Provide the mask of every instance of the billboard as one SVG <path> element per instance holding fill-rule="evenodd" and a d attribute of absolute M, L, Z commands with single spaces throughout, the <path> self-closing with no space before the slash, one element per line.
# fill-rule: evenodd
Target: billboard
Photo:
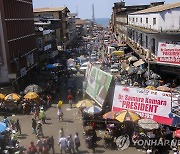
<path fill-rule="evenodd" d="M 171 111 L 171 99 L 173 100 L 177 100 L 177 96 L 175 95 L 171 98 L 171 93 L 159 91 L 145 89 L 132 87 L 125 87 L 121 86 L 117 85 L 119 86 L 115 86 L 114 98 L 113 101 L 112 110 L 115 111 L 119 111 L 123 109 L 131 110 L 136 112 L 137 113 L 143 118 L 150 118 L 160 123 L 170 125 L 175 125 L 175 121 L 179 123 L 180 123 L 180 118 L 175 116 Z"/>
<path fill-rule="evenodd" d="M 94 66 L 93 65 L 90 71 L 90 73 L 87 79 L 87 84 L 86 93 L 91 97 L 101 106 L 103 106 L 104 101 L 106 97 L 108 90 L 109 89 L 112 78 L 112 75 L 109 74 L 101 70 Z"/>
<path fill-rule="evenodd" d="M 158 48 L 157 61 L 163 63 L 171 64 L 174 65 L 178 65 L 176 64 L 180 65 L 180 42 L 172 43 L 167 43 L 159 42 Z"/>

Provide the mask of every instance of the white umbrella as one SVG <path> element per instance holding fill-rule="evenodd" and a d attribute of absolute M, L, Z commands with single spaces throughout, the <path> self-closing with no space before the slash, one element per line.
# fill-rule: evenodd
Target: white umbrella
<path fill-rule="evenodd" d="M 84 113 L 85 112 L 92 115 L 96 114 L 101 112 L 103 110 L 101 108 L 95 105 L 92 106 L 84 109 Z"/>
<path fill-rule="evenodd" d="M 158 129 L 159 128 L 159 124 L 155 121 L 152 119 L 140 119 L 138 122 L 138 124 L 141 128 L 149 130 Z"/>

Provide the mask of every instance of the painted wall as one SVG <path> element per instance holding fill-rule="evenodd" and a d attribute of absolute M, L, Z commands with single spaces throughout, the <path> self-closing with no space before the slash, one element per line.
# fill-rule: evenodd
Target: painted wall
<path fill-rule="evenodd" d="M 129 24 L 131 25 L 138 26 L 145 28 L 147 28 L 160 31 L 167 31 L 171 30 L 176 31 L 180 30 L 180 8 L 175 8 L 173 9 L 167 10 L 162 12 L 152 13 L 144 14 L 128 15 Z M 157 19 L 156 20 L 156 23 L 153 23 L 153 18 Z M 145 21 L 148 20 L 148 23 Z"/>

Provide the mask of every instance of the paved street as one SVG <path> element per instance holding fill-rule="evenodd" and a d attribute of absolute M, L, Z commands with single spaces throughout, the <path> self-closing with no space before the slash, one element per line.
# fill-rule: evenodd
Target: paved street
<path fill-rule="evenodd" d="M 47 124 L 43 125 L 43 131 L 45 136 L 49 136 L 53 135 L 55 140 L 55 152 L 58 153 L 59 153 L 59 148 L 57 144 L 58 142 L 58 133 L 60 129 L 60 128 L 64 128 L 65 134 L 66 136 L 70 134 L 74 135 L 76 133 L 74 132 L 79 132 L 80 137 L 81 141 L 80 153 L 84 154 L 87 153 L 92 153 L 92 150 L 85 147 L 85 142 L 84 144 L 83 136 L 82 132 L 83 132 L 81 120 L 80 115 L 77 114 L 77 108 L 69 109 L 69 107 L 66 103 L 64 106 L 63 104 L 64 117 L 64 121 L 62 122 L 58 122 L 57 111 L 56 105 L 54 105 L 47 111 L 47 115 L 48 121 L 47 119 Z M 14 118 L 12 119 L 16 119 L 18 118 L 20 120 L 22 128 L 22 134 L 20 137 L 20 144 L 26 148 L 28 147 L 30 142 L 32 141 L 36 142 L 37 140 L 36 136 L 33 133 L 32 135 L 31 126 L 31 119 L 32 115 L 27 115 L 21 116 L 15 115 L 17 116 L 9 117 L 9 119 Z M 119 153 L 119 151 L 113 150 L 104 149 L 102 145 L 102 141 L 100 141 L 99 143 L 98 141 L 98 146 L 96 150 L 96 153 L 102 153 L 107 154 L 111 153 L 114 154 Z M 135 149 L 133 148 L 129 148 L 129 149 L 122 152 L 120 153 L 129 154 L 127 153 L 136 154 L 140 154 L 144 152 L 139 152 Z M 52 153 L 52 151 L 49 152 Z M 2 116 L 1 119 L 2 121 Z"/>
<path fill-rule="evenodd" d="M 67 92 L 65 84 L 62 84 L 62 89 L 59 94 L 57 92 L 57 97 L 54 101 L 52 107 L 47 110 L 46 113 L 47 119 L 47 123 L 43 125 L 43 131 L 45 136 L 53 136 L 55 140 L 55 151 L 57 154 L 60 153 L 58 144 L 58 140 L 59 132 L 60 128 L 64 128 L 66 138 L 69 134 L 72 134 L 74 138 L 74 136 L 75 132 L 78 132 L 80 137 L 81 143 L 80 151 L 79 154 L 92 153 L 91 149 L 86 148 L 83 136 L 83 130 L 82 125 L 81 116 L 78 112 L 77 108 L 75 108 L 75 103 L 73 108 L 71 109 L 70 109 L 68 104 L 67 103 Z M 37 138 L 33 133 L 32 135 L 31 123 L 32 115 L 13 115 L 7 118 L 11 119 L 15 119 L 13 120 L 19 119 L 22 129 L 22 135 L 18 137 L 20 141 L 20 145 L 25 147 L 27 149 L 31 141 L 37 142 Z M 98 154 L 102 153 L 107 154 L 111 153 L 112 154 L 122 153 L 123 154 L 140 154 L 145 153 L 145 152 L 131 147 L 124 151 L 118 152 L 120 151 L 114 150 L 104 149 L 103 144 L 103 140 L 99 140 L 101 141 L 97 142 L 98 145 L 96 149 L 96 153 Z M 63 123 L 58 121 L 57 112 L 57 108 L 56 104 L 59 99 L 63 100 L 64 103 L 62 107 L 64 114 L 64 119 Z M 78 75 L 78 77 L 75 77 L 75 82 L 77 86 L 82 82 L 83 78 L 82 76 Z M 98 137 L 99 137 L 103 136 L 101 131 L 97 131 Z M 4 119 L 1 115 L 0 120 Z M 53 152 L 51 151 L 50 150 L 50 154 Z M 62 81 L 62 83 L 64 82 L 66 81 Z"/>

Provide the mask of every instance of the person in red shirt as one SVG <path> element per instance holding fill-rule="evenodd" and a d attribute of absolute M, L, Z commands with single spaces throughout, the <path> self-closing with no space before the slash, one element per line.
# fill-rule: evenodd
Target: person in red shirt
<path fill-rule="evenodd" d="M 71 109 L 72 107 L 72 95 L 70 93 L 68 96 L 68 99 L 69 103 Z"/>
<path fill-rule="evenodd" d="M 34 142 L 31 142 L 29 147 L 28 150 L 28 154 L 36 154 L 37 153 L 37 149 L 35 145 L 34 146 Z"/>

